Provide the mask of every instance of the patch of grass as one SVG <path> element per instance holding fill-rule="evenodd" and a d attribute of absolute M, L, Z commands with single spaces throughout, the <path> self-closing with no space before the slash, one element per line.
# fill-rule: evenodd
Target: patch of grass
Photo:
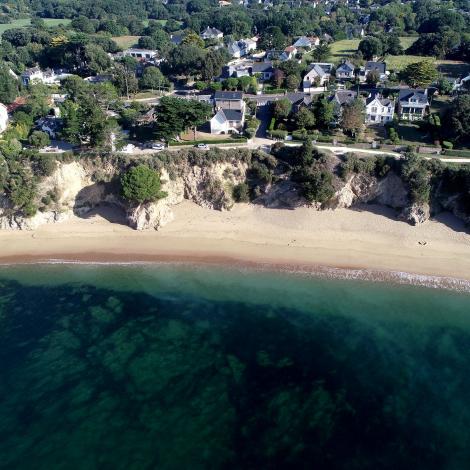
<path fill-rule="evenodd" d="M 459 61 L 445 60 L 436 60 L 438 71 L 446 77 L 457 78 L 467 76 L 470 72 L 470 64 L 463 62 Z"/>
<path fill-rule="evenodd" d="M 31 21 L 28 17 L 27 19 L 17 19 L 10 23 L 6 24 L 0 24 L 0 35 L 6 31 L 10 29 L 26 27 L 31 25 Z M 48 27 L 57 26 L 61 24 L 65 26 L 69 24 L 72 21 L 69 19 L 44 18 L 45 23 Z"/>
<path fill-rule="evenodd" d="M 408 145 L 413 145 L 432 144 L 425 132 L 422 131 L 417 124 L 409 123 L 403 123 L 398 125 L 398 134 L 403 144 Z"/>
<path fill-rule="evenodd" d="M 127 36 L 122 36 L 112 37 L 112 39 L 120 48 L 125 49 L 131 48 L 137 45 L 140 36 L 139 36 L 125 35 Z"/>
<path fill-rule="evenodd" d="M 339 60 L 339 59 L 351 56 L 357 51 L 360 40 L 358 39 L 353 39 L 351 40 L 345 40 L 337 41 L 331 44 L 331 53 L 330 60 L 334 62 Z"/>
<path fill-rule="evenodd" d="M 446 109 L 450 107 L 451 103 L 451 98 L 448 96 L 438 96 L 432 100 L 430 109 L 432 113 L 436 113 L 437 112 L 441 113 L 442 112 Z"/>
<path fill-rule="evenodd" d="M 178 141 L 180 142 L 175 141 L 169 142 L 169 146 L 189 146 L 193 145 L 194 146 L 200 143 L 211 144 L 242 144 L 247 142 L 247 139 L 243 137 L 236 137 L 238 138 L 220 139 L 205 139 L 189 141 Z"/>
<path fill-rule="evenodd" d="M 417 41 L 418 37 L 419 36 L 403 36 L 399 38 L 401 46 L 402 46 L 405 51 L 410 47 Z"/>
<path fill-rule="evenodd" d="M 419 62 L 428 59 L 435 59 L 432 57 L 427 57 L 411 55 L 402 55 L 396 56 L 388 55 L 384 58 L 387 65 L 387 69 L 389 70 L 398 72 L 401 71 L 409 65 L 409 64 Z"/>

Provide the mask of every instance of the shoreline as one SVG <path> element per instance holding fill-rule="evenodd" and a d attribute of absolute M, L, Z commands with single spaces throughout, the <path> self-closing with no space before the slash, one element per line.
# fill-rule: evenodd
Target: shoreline
<path fill-rule="evenodd" d="M 262 208 L 246 204 L 237 205 L 231 212 L 222 212 L 205 209 L 186 201 L 174 207 L 175 220 L 157 232 L 153 231 L 138 232 L 116 222 L 116 218 L 102 212 L 90 215 L 86 219 L 74 218 L 60 223 L 41 226 L 37 230 L 28 232 L 0 231 L 0 264 L 63 263 L 102 264 L 176 263 L 228 266 L 276 271 L 329 274 L 340 273 L 343 278 L 359 277 L 370 280 L 415 279 L 413 283 L 442 284 L 461 287 L 470 283 L 470 234 L 455 225 L 457 220 L 429 221 L 422 226 L 414 227 L 393 218 L 393 211 L 373 206 L 363 210 L 340 209 L 320 212 L 302 208 L 294 210 Z"/>
<path fill-rule="evenodd" d="M 5 267 L 56 265 L 66 265 L 131 267 L 168 265 L 200 268 L 215 267 L 238 271 L 284 273 L 292 275 L 308 276 L 326 279 L 351 280 L 384 283 L 450 290 L 461 292 L 470 293 L 470 280 L 466 279 L 428 274 L 423 274 L 400 271 L 377 270 L 364 267 L 345 267 L 321 265 L 312 265 L 289 263 L 281 264 L 274 262 L 255 262 L 243 261 L 232 258 L 197 256 L 188 256 L 168 255 L 156 257 L 147 257 L 135 255 L 129 255 L 126 260 L 122 256 L 99 253 L 83 253 L 79 255 L 64 255 L 64 258 L 53 258 L 28 256 L 0 257 L 0 268 Z"/>

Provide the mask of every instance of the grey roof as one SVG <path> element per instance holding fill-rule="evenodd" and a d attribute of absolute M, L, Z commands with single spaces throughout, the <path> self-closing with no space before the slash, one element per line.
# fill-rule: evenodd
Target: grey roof
<path fill-rule="evenodd" d="M 305 36 L 301 36 L 303 37 L 298 38 L 294 44 L 293 45 L 297 47 L 309 47 L 312 45 L 312 41 L 307 37 Z"/>
<path fill-rule="evenodd" d="M 351 62 L 347 61 L 345 61 L 337 67 L 337 71 L 342 72 L 354 71 L 355 67 L 354 66 Z"/>
<path fill-rule="evenodd" d="M 293 93 L 288 93 L 286 94 L 286 98 L 293 104 L 299 104 L 304 103 L 305 105 L 309 105 L 312 101 L 312 97 L 309 95 L 302 92 L 291 92 Z"/>
<path fill-rule="evenodd" d="M 221 34 L 222 34 L 222 31 L 221 31 L 216 28 L 210 27 L 208 26 L 203 32 L 201 35 L 202 36 L 211 37 L 216 37 Z"/>
<path fill-rule="evenodd" d="M 243 93 L 239 91 L 234 91 L 236 92 L 230 91 L 216 91 L 214 95 L 215 100 L 228 100 L 235 101 L 242 100 L 243 96 Z"/>
<path fill-rule="evenodd" d="M 420 105 L 425 106 L 429 105 L 428 100 L 424 90 L 412 89 L 406 89 L 404 90 L 400 90 L 399 97 L 399 101 L 407 103 L 412 99 L 418 101 L 413 105 Z"/>
<path fill-rule="evenodd" d="M 393 102 L 389 99 L 381 97 L 383 96 L 377 95 L 372 95 L 368 97 L 366 101 L 366 105 L 368 105 L 376 99 L 379 101 L 382 106 L 386 107 L 392 104 Z"/>
<path fill-rule="evenodd" d="M 336 102 L 337 103 L 341 106 L 342 106 L 353 101 L 357 98 L 357 92 L 349 90 L 340 90 L 335 93 L 335 94 L 331 99 L 331 100 Z"/>
<path fill-rule="evenodd" d="M 274 71 L 272 62 L 268 61 L 269 62 L 259 62 L 255 63 L 251 66 L 252 72 L 253 74 L 258 73 L 266 72 L 270 72 Z"/>
<path fill-rule="evenodd" d="M 243 115 L 243 113 L 239 110 L 223 109 L 220 111 L 222 111 L 228 121 L 242 121 Z"/>
<path fill-rule="evenodd" d="M 383 62 L 378 62 L 368 61 L 365 66 L 365 70 L 366 72 L 375 71 L 379 72 L 380 74 L 384 74 L 386 70 L 386 64 Z"/>

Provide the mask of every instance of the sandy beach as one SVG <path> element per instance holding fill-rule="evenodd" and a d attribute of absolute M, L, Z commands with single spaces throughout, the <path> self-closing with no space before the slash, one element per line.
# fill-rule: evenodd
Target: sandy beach
<path fill-rule="evenodd" d="M 281 210 L 268 209 L 245 204 L 237 205 L 231 212 L 219 212 L 202 208 L 190 202 L 186 201 L 174 209 L 176 219 L 159 231 L 138 232 L 118 222 L 115 214 L 104 208 L 84 219 L 75 217 L 62 223 L 45 225 L 34 231 L 0 231 L 0 263 L 18 263 L 56 260 L 71 261 L 135 262 L 140 261 L 181 261 L 252 264 L 285 267 L 300 267 L 313 270 L 321 266 L 351 269 L 364 269 L 380 271 L 391 271 L 456 278 L 470 280 L 470 235 L 461 222 L 449 214 L 445 214 L 418 227 L 414 227 L 395 219 L 393 211 L 377 206 L 366 206 L 361 209 L 345 209 L 317 212 L 311 209 Z"/>

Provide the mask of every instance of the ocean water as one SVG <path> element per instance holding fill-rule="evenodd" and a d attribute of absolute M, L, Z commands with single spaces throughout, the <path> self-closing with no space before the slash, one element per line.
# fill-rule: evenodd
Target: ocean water
<path fill-rule="evenodd" d="M 437 289 L 350 280 L 324 279 L 300 275 L 167 265 L 103 266 L 77 265 L 0 266 L 0 469 L 259 469 L 427 469 L 470 469 L 470 294 Z"/>

